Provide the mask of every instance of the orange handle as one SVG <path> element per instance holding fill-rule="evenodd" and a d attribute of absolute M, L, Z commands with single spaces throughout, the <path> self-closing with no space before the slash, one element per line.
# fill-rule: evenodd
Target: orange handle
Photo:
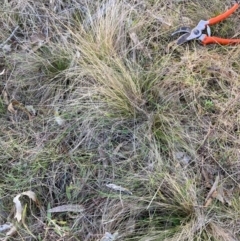
<path fill-rule="evenodd" d="M 240 44 L 240 39 L 225 39 L 216 37 L 206 36 L 202 41 L 203 45 L 212 44 L 228 45 L 235 44 Z"/>
<path fill-rule="evenodd" d="M 239 6 L 239 4 L 237 3 L 235 4 L 233 4 L 235 5 L 224 13 L 220 15 L 210 19 L 209 21 L 208 19 L 209 24 L 207 25 L 213 25 L 225 19 L 231 15 Z"/>

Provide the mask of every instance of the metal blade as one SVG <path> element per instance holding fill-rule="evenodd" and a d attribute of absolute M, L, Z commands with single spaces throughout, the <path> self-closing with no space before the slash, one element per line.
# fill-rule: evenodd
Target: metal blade
<path fill-rule="evenodd" d="M 191 32 L 191 28 L 187 27 L 183 27 L 179 28 L 174 32 L 170 35 L 173 36 L 180 33 L 190 33 Z"/>
<path fill-rule="evenodd" d="M 180 37 L 177 41 L 177 44 L 180 45 L 190 40 L 186 39 L 192 34 L 190 33 L 186 33 Z"/>

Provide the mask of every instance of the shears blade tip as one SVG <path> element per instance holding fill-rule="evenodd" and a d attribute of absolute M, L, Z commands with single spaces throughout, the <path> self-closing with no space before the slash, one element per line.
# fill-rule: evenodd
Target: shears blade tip
<path fill-rule="evenodd" d="M 192 33 L 186 33 L 180 37 L 177 41 L 177 44 L 180 45 L 188 41 L 188 39 L 187 39 L 190 35 Z"/>

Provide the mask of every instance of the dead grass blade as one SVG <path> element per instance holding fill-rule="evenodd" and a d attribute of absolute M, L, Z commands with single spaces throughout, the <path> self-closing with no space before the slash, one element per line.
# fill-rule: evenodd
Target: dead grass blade
<path fill-rule="evenodd" d="M 52 213 L 67 212 L 83 212 L 84 210 L 83 206 L 82 205 L 66 204 L 68 205 L 63 205 L 52 208 L 47 210 L 48 213 Z"/>

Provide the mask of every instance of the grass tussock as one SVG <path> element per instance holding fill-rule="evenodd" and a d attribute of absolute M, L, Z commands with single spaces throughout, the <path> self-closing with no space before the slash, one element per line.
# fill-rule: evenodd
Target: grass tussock
<path fill-rule="evenodd" d="M 0 146 L 0 225 L 10 222 L 17 230 L 6 238 L 6 231 L 0 233 L 2 240 L 128 240 L 201 241 L 205 240 L 231 241 L 240 239 L 239 172 L 239 105 L 240 51 L 239 46 L 202 46 L 194 41 L 186 45 L 176 46 L 171 34 L 176 28 L 183 25 L 194 26 L 201 19 L 208 19 L 231 7 L 227 1 L 144 1 L 66 1 L 56 0 L 52 1 L 3 1 L 0 18 L 1 29 L 0 38 L 0 117 L 1 121 Z M 212 29 L 215 35 L 225 37 L 239 37 L 238 20 L 237 14 Z M 19 198 L 24 205 L 21 222 L 16 221 L 13 199 L 16 195 L 30 190 L 36 194 L 38 202 L 24 197 Z M 50 213 L 49 209 L 62 206 L 70 210 Z M 82 211 L 71 211 L 72 205 L 81 205 Z"/>

